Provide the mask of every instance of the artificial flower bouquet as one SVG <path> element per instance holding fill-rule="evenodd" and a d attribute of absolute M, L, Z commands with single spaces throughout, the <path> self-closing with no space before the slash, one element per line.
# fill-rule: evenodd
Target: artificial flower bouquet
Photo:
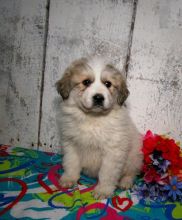
<path fill-rule="evenodd" d="M 148 131 L 144 138 L 143 144 L 142 151 L 144 155 L 144 163 L 142 169 L 142 177 L 136 187 L 136 191 L 140 198 L 149 199 L 149 200 L 162 202 L 169 201 L 175 202 L 176 201 L 182 202 L 182 151 L 177 143 L 172 139 L 167 138 L 163 136 L 153 134 L 151 131 Z"/>

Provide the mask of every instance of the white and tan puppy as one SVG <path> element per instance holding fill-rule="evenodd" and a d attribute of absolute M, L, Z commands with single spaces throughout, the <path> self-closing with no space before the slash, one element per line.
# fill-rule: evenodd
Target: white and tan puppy
<path fill-rule="evenodd" d="M 88 59 L 82 58 L 72 63 L 66 70 L 62 78 L 56 83 L 57 89 L 63 99 L 61 106 L 60 115 L 58 119 L 61 126 L 61 136 L 64 152 L 63 165 L 64 169 L 64 173 L 60 181 L 63 187 L 70 187 L 78 181 L 81 170 L 87 175 L 91 177 L 98 177 L 98 184 L 95 189 L 94 194 L 95 198 L 105 198 L 111 196 L 116 186 L 123 188 L 128 188 L 132 186 L 134 178 L 141 168 L 143 156 L 140 150 L 141 146 L 141 136 L 130 118 L 126 107 L 124 103 L 129 93 L 125 80 L 120 71 L 113 66 L 106 63 L 98 57 Z"/>

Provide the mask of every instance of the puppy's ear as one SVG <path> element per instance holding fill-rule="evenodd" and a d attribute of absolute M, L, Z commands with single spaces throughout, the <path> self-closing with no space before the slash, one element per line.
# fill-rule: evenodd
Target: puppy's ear
<path fill-rule="evenodd" d="M 70 90 L 71 92 L 71 72 L 67 69 L 64 74 L 62 78 L 58 81 L 56 83 L 57 92 L 62 96 L 63 100 L 67 99 L 69 96 Z"/>
<path fill-rule="evenodd" d="M 129 95 L 129 91 L 127 87 L 127 85 L 125 79 L 121 79 L 121 81 L 118 91 L 118 96 L 117 100 L 118 104 L 122 106 L 125 101 Z"/>

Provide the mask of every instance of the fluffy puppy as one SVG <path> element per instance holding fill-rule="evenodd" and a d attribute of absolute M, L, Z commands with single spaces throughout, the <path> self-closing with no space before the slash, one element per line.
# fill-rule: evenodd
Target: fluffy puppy
<path fill-rule="evenodd" d="M 142 143 L 141 136 L 137 130 L 129 115 L 126 107 L 124 103 L 129 94 L 125 79 L 119 70 L 97 57 L 88 59 L 82 58 L 73 62 L 65 71 L 62 78 L 56 84 L 57 90 L 63 99 L 61 106 L 61 113 L 58 118 L 61 128 L 61 137 L 64 154 L 63 161 L 64 173 L 60 180 L 62 187 L 70 187 L 78 181 L 81 170 L 87 175 L 91 177 L 98 177 L 98 184 L 94 191 L 95 198 L 102 199 L 111 196 L 116 186 L 127 189 L 132 186 L 134 178 L 141 168 L 143 158 L 140 149 Z"/>

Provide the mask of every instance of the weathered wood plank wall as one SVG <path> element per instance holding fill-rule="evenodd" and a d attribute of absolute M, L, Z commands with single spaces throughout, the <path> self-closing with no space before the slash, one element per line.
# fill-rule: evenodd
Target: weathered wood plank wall
<path fill-rule="evenodd" d="M 141 131 L 145 131 L 150 128 L 152 130 L 157 133 L 168 134 L 177 140 L 182 141 L 182 1 L 180 0 L 139 0 L 138 2 L 133 39 L 128 76 L 128 82 L 130 86 L 131 93 L 130 97 L 131 107 L 131 113 Z"/>
<path fill-rule="evenodd" d="M 52 0 L 26 1 L 0 0 L 0 109 L 0 142 L 28 147 L 40 146 L 39 149 L 51 151 L 56 151 L 60 138 L 55 119 L 60 99 L 55 90 L 54 84 L 61 76 L 66 66 L 74 59 L 89 54 L 103 54 L 108 57 L 120 68 L 125 66 L 130 90 L 131 115 L 142 133 L 149 128 L 158 133 L 168 133 L 178 140 L 182 140 L 182 31 L 182 0 L 125 0 L 121 1 L 101 0 Z"/>
<path fill-rule="evenodd" d="M 18 145 L 29 147 L 37 146 L 40 99 L 40 95 L 42 75 L 43 56 L 46 13 L 46 0 L 33 1 L 9 0 L 1 0 L 0 3 L 0 127 L 0 143 Z"/>
<path fill-rule="evenodd" d="M 133 0 L 124 1 L 96 0 L 92 1 L 86 0 L 78 0 L 74 1 L 70 0 L 63 1 L 53 0 L 50 3 L 49 30 L 48 37 L 46 65 L 44 87 L 41 130 L 40 141 L 43 150 L 53 146 L 58 146 L 60 137 L 59 132 L 56 126 L 56 113 L 58 109 L 58 103 L 60 99 L 55 89 L 55 81 L 59 79 L 63 73 L 64 69 L 75 59 L 88 54 L 103 54 L 107 56 L 119 66 L 123 66 L 126 60 L 128 48 L 133 9 Z"/>

